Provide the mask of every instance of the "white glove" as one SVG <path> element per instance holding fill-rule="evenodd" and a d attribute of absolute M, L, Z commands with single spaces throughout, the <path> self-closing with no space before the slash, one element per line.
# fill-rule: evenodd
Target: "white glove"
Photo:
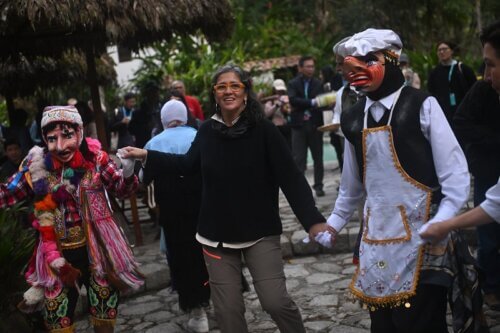
<path fill-rule="evenodd" d="M 315 237 L 315 241 L 324 247 L 329 248 L 333 248 L 334 238 L 332 241 L 332 237 L 336 237 L 331 234 L 332 233 L 326 232 L 319 232 Z M 307 237 L 303 239 L 303 243 L 307 243 L 306 244 L 310 242 L 310 239 L 311 238 Z"/>
<path fill-rule="evenodd" d="M 119 149 L 117 152 L 116 156 L 119 158 L 122 165 L 122 173 L 124 178 L 128 178 L 133 175 L 134 171 L 135 161 L 134 159 L 123 158 L 122 151 Z"/>

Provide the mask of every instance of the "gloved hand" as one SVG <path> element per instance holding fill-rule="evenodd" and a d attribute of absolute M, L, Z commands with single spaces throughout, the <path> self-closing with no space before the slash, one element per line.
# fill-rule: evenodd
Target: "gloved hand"
<path fill-rule="evenodd" d="M 336 235 L 332 235 L 331 233 L 327 232 L 322 232 L 315 236 L 315 241 L 324 247 L 329 248 L 333 248 L 334 243 L 336 239 Z"/>
<path fill-rule="evenodd" d="M 116 156 L 119 158 L 122 165 L 122 169 L 123 177 L 127 178 L 132 176 L 134 172 L 135 160 L 133 159 L 123 158 L 123 154 L 120 149 L 117 152 Z"/>

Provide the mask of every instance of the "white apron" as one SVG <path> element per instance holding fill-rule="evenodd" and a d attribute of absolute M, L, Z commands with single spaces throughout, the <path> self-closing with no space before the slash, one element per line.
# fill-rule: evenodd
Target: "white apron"
<path fill-rule="evenodd" d="M 395 149 L 390 125 L 394 108 L 399 96 L 400 89 L 391 108 L 387 126 L 367 128 L 367 117 L 369 110 L 365 113 L 363 134 L 364 182 L 367 194 L 364 212 L 364 226 L 359 254 L 359 264 L 350 286 L 351 292 L 366 305 L 370 305 L 372 310 L 380 306 L 395 306 L 415 294 L 423 258 L 423 246 L 420 246 L 418 230 L 429 218 L 432 190 L 409 176 L 400 164 Z"/>

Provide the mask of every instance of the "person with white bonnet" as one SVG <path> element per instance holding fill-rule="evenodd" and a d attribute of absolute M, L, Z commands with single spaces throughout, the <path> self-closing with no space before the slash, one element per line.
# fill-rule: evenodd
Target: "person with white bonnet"
<path fill-rule="evenodd" d="M 288 124 L 288 120 L 290 113 L 290 106 L 289 99 L 287 93 L 287 89 L 285 83 L 282 79 L 275 79 L 272 84 L 273 88 L 272 90 L 273 94 L 262 101 L 264 103 L 264 110 L 265 116 L 275 124 L 283 136 L 290 147 L 291 147 L 291 130 Z"/>
<path fill-rule="evenodd" d="M 447 247 L 424 245 L 418 232 L 422 226 L 454 216 L 467 200 L 469 191 L 469 176 L 465 157 L 436 99 L 421 91 L 404 85 L 404 78 L 398 66 L 398 58 L 403 46 L 399 36 L 391 30 L 369 29 L 352 36 L 338 51 L 344 58 L 344 68 L 350 85 L 366 95 L 341 116 L 341 127 L 345 137 L 344 167 L 338 196 L 332 213 L 327 222 L 335 231 L 333 237 L 328 232 L 315 237 L 321 243 L 331 247 L 336 236 L 349 221 L 360 200 L 366 195 L 363 230 L 359 250 L 359 262 L 350 286 L 350 293 L 370 310 L 371 332 L 448 332 L 446 323 L 447 293 L 452 278 L 441 264 Z M 431 219 L 431 210 L 434 206 L 438 211 Z"/>
<path fill-rule="evenodd" d="M 188 328 L 195 332 L 208 332 L 209 328 L 207 316 L 204 307 L 208 306 L 210 297 L 210 288 L 207 282 L 208 276 L 203 257 L 201 244 L 196 241 L 195 237 L 201 197 L 201 177 L 199 173 L 192 175 L 171 174 L 160 172 L 155 172 L 150 169 L 145 169 L 143 181 L 146 185 L 154 181 L 155 200 L 159 209 L 159 220 L 165 236 L 168 260 L 173 281 L 179 297 L 179 305 L 182 310 L 189 313 Z M 161 120 L 164 130 L 146 143 L 145 149 L 167 153 L 184 154 L 188 151 L 197 133 L 195 129 L 186 125 L 187 121 L 187 108 L 182 102 L 175 100 L 170 100 L 161 108 Z"/>

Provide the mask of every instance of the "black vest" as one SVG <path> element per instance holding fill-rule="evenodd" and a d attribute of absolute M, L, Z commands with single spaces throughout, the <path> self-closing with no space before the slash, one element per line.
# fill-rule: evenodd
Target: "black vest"
<path fill-rule="evenodd" d="M 360 97 L 355 91 L 351 90 L 350 86 L 346 85 L 342 92 L 341 100 L 342 104 L 342 112 L 346 111 L 356 103 Z"/>
<path fill-rule="evenodd" d="M 392 131 L 395 148 L 397 156 L 402 167 L 410 177 L 431 188 L 440 186 L 439 184 L 434 165 L 432 151 L 430 144 L 421 131 L 420 120 L 420 109 L 423 102 L 429 95 L 419 90 L 409 87 L 404 87 L 396 104 L 391 122 Z M 348 111 L 341 114 L 341 127 L 345 136 L 354 146 L 361 179 L 362 179 L 364 166 L 363 161 L 363 155 L 362 134 L 364 118 L 364 109 L 367 97 L 363 97 L 351 108 Z M 387 124 L 390 110 L 386 110 L 379 122 L 375 121 L 368 110 L 368 117 L 367 124 L 368 128 L 383 126 Z M 433 199 L 438 199 L 439 195 Z"/>

